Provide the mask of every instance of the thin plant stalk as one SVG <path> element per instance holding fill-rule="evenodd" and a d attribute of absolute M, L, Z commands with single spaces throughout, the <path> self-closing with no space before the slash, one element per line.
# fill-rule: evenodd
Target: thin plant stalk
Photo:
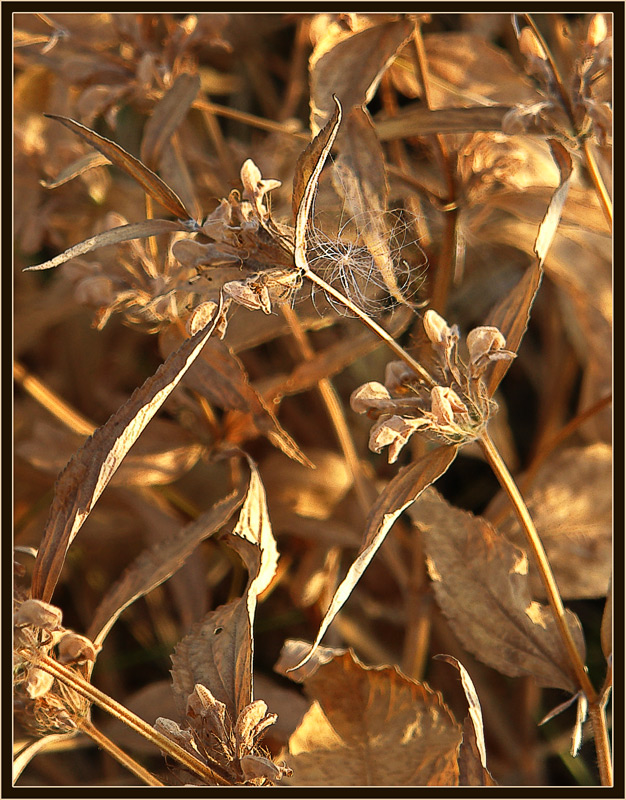
<path fill-rule="evenodd" d="M 609 226 L 612 231 L 613 217 L 612 201 L 601 175 L 593 152 L 587 139 L 583 143 L 583 148 L 592 181 Z"/>
<path fill-rule="evenodd" d="M 147 785 L 154 786 L 165 786 L 155 776 L 136 761 L 101 732 L 87 719 L 76 719 L 77 728 L 91 738 L 100 748 L 104 750 L 116 760 L 124 767 Z"/>
<path fill-rule="evenodd" d="M 374 498 L 365 481 L 360 463 L 339 399 L 331 381 L 327 378 L 321 378 L 316 385 L 326 407 L 328 415 L 335 430 L 336 436 L 353 479 L 360 506 L 365 517 L 368 513 Z M 304 359 L 310 361 L 314 356 L 314 352 L 295 312 L 288 304 L 282 304 L 281 309 Z"/>
<path fill-rule="evenodd" d="M 331 296 L 343 305 L 356 316 L 388 345 L 392 352 L 411 367 L 425 382 L 431 388 L 436 384 L 427 371 L 395 341 L 393 337 L 347 297 L 330 285 L 308 268 L 303 271 L 303 276 L 321 288 L 326 294 Z"/>
<path fill-rule="evenodd" d="M 499 453 L 488 434 L 485 430 L 478 441 L 488 462 L 498 481 L 510 499 L 517 515 L 529 546 L 534 556 L 562 640 L 578 684 L 591 704 L 597 699 L 596 693 L 590 681 L 566 620 L 564 606 L 553 574 L 541 541 L 520 492 Z"/>
<path fill-rule="evenodd" d="M 24 649 L 20 654 L 32 661 L 36 666 L 49 673 L 82 696 L 125 724 L 151 742 L 162 751 L 205 780 L 207 784 L 230 785 L 228 781 L 217 774 L 207 766 L 125 707 L 102 692 L 76 673 L 49 657 L 41 653 L 36 654 L 29 650 Z"/>

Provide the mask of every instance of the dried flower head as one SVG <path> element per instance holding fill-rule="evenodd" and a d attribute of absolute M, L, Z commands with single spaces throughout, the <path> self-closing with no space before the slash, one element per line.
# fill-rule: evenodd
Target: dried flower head
<path fill-rule="evenodd" d="M 450 327 L 444 319 L 432 309 L 424 314 L 424 327 L 434 353 L 437 375 L 432 387 L 427 387 L 422 379 L 401 362 L 393 362 L 387 366 L 385 386 L 375 382 L 366 383 L 353 392 L 350 405 L 358 413 L 366 413 L 377 420 L 370 432 L 369 447 L 375 452 L 379 452 L 385 447 L 389 447 L 388 456 L 389 463 L 395 462 L 402 449 L 414 432 L 420 431 L 452 444 L 461 444 L 477 438 L 490 417 L 495 413 L 497 406 L 489 397 L 483 378 L 488 367 L 494 361 L 514 358 L 514 353 L 505 349 L 505 339 L 496 327 L 484 326 L 471 330 L 466 339 L 470 362 L 466 364 L 460 357 L 458 351 L 459 332 L 456 326 Z"/>

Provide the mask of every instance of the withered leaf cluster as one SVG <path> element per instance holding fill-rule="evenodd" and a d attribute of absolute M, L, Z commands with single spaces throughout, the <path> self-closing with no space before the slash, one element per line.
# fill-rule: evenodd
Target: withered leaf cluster
<path fill-rule="evenodd" d="M 612 12 L 567 14 L 228 12 L 14 13 L 14 350 L 15 402 L 14 669 L 16 785 L 333 786 L 383 787 L 608 784 L 611 774 L 601 724 L 612 686 L 612 599 Z M 114 757 L 104 767 L 91 741 Z"/>

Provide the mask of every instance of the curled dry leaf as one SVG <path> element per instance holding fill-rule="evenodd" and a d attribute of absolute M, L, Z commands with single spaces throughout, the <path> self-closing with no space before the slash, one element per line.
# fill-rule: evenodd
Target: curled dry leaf
<path fill-rule="evenodd" d="M 524 552 L 511 543 L 483 519 L 452 507 L 432 489 L 420 498 L 408 513 L 422 533 L 429 571 L 438 603 L 464 647 L 482 661 L 506 675 L 513 676 L 530 675 L 541 685 L 557 687 L 574 692 L 577 688 L 556 624 L 549 608 L 532 600 L 527 558 Z M 580 623 L 576 615 L 567 610 L 566 617 L 574 641 L 584 662 L 585 646 Z"/>
<path fill-rule="evenodd" d="M 612 449 L 610 445 L 599 443 L 592 445 L 568 448 L 554 453 L 542 464 L 525 493 L 525 501 L 543 543 L 561 595 L 565 599 L 605 597 L 609 585 L 612 567 Z M 504 497 L 498 494 L 485 514 L 488 518 L 505 503 L 508 513 L 498 524 L 498 530 L 517 546 L 525 548 L 525 541 L 515 514 L 509 508 Z M 530 586 L 534 597 L 545 598 L 545 588 L 532 561 L 529 567 Z"/>
<path fill-rule="evenodd" d="M 97 429 L 70 461 L 58 480 L 45 531 L 39 548 L 32 579 L 32 596 L 47 601 L 52 595 L 64 564 L 67 550 L 96 502 L 132 446 L 192 364 L 212 334 L 221 314 L 221 306 L 212 321 L 192 337 L 186 340 L 159 368 L 104 425 Z"/>
<path fill-rule="evenodd" d="M 458 779 L 456 753 L 461 737 L 461 730 L 441 697 L 427 686 L 408 679 L 395 668 L 366 668 L 350 652 L 323 665 L 305 681 L 305 690 L 313 702 L 298 728 L 290 739 L 287 763 L 294 773 L 292 782 L 296 785 L 403 786 L 456 786 Z"/>
<path fill-rule="evenodd" d="M 562 210 L 568 194 L 573 168 L 572 159 L 565 147 L 555 139 L 548 139 L 551 151 L 559 170 L 560 177 L 559 184 L 552 197 L 545 215 L 540 225 L 534 249 L 540 264 L 543 265 L 549 248 L 560 222 Z"/>
<path fill-rule="evenodd" d="M 416 501 L 422 492 L 442 475 L 448 468 L 456 456 L 456 447 L 444 446 L 435 449 L 413 464 L 400 470 L 381 493 L 368 515 L 363 542 L 355 559 L 346 576 L 336 591 L 321 624 L 315 640 L 309 652 L 293 669 L 298 669 L 310 659 L 334 618 L 344 604 L 400 514 Z"/>
<path fill-rule="evenodd" d="M 298 683 L 302 683 L 312 676 L 320 667 L 332 661 L 335 657 L 345 655 L 348 651 L 344 648 L 336 648 L 319 646 L 308 661 L 301 666 L 294 668 L 304 657 L 311 647 L 311 643 L 301 640 L 287 639 L 284 643 L 278 660 L 274 667 L 275 671 Z"/>
<path fill-rule="evenodd" d="M 267 511 L 265 493 L 255 465 L 249 460 L 251 472 L 250 482 L 237 524 L 225 541 L 239 553 L 247 568 L 249 577 L 244 596 L 211 612 L 178 644 L 172 657 L 173 667 L 172 673 L 174 694 L 180 713 L 184 715 L 188 698 L 197 683 L 205 686 L 217 700 L 225 705 L 230 719 L 235 722 L 241 713 L 253 700 L 252 661 L 253 646 L 252 629 L 258 596 L 269 584 L 275 574 L 278 554 Z"/>

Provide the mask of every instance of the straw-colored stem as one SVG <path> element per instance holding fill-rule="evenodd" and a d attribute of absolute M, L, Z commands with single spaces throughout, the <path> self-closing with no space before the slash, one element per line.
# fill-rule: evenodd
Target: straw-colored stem
<path fill-rule="evenodd" d="M 518 518 L 530 549 L 533 554 L 564 646 L 577 682 L 590 704 L 597 702 L 597 695 L 590 681 L 579 652 L 574 641 L 565 617 L 565 609 L 552 571 L 544 549 L 531 517 L 520 493 L 502 458 L 485 430 L 478 441 L 488 462 L 500 484 L 510 499 Z"/>
<path fill-rule="evenodd" d="M 361 466 L 352 437 L 349 430 L 341 404 L 336 391 L 331 381 L 327 378 L 321 378 L 316 385 L 326 407 L 328 415 L 335 430 L 336 436 L 353 479 L 357 495 L 363 514 L 367 515 L 374 499 L 365 482 Z M 315 354 L 295 312 L 288 304 L 282 304 L 281 310 L 289 326 L 293 336 L 304 359 L 308 361 L 312 360 Z"/>
<path fill-rule="evenodd" d="M 600 778 L 602 786 L 613 786 L 613 774 L 610 743 L 609 742 L 605 709 L 601 703 L 592 703 L 589 708 L 589 716 L 592 723 Z"/>
<path fill-rule="evenodd" d="M 93 686 L 75 672 L 60 664 L 53 659 L 41 653 L 35 653 L 26 649 L 20 652 L 38 667 L 52 675 L 57 679 L 150 741 L 162 751 L 202 778 L 207 781 L 207 785 L 230 785 L 228 781 L 217 774 L 166 736 L 158 731 L 126 708 Z"/>
<path fill-rule="evenodd" d="M 154 786 L 165 786 L 154 775 L 137 762 L 95 727 L 91 722 L 86 719 L 77 719 L 76 722 L 79 729 L 93 740 L 100 748 L 104 750 L 122 765 L 147 785 Z"/>
<path fill-rule="evenodd" d="M 425 382 L 431 388 L 435 386 L 435 382 L 425 369 L 414 359 L 394 340 L 392 336 L 379 325 L 348 298 L 310 270 L 304 270 L 304 276 L 323 290 L 326 294 L 331 296 L 338 301 L 362 321 L 377 335 L 382 339 L 395 354 L 412 368 Z"/>

